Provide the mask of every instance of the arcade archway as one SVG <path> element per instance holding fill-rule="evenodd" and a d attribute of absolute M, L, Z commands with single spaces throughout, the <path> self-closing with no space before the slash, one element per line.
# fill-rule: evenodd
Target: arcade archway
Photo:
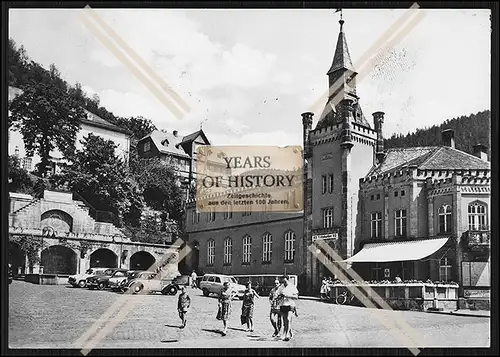
<path fill-rule="evenodd" d="M 114 252 L 108 249 L 104 248 L 100 248 L 93 252 L 90 256 L 90 267 L 93 268 L 98 267 L 111 268 L 115 268 L 118 266 L 117 261 L 118 257 Z"/>
<path fill-rule="evenodd" d="M 45 249 L 41 253 L 41 265 L 43 266 L 43 270 L 44 274 L 67 274 L 69 275 L 76 274 L 77 270 L 77 254 L 70 248 L 58 245 L 55 245 Z"/>
<path fill-rule="evenodd" d="M 149 253 L 145 251 L 141 251 L 133 254 L 130 259 L 130 269 L 133 270 L 149 270 L 152 265 L 156 262 L 156 259 Z"/>
<path fill-rule="evenodd" d="M 13 242 L 9 242 L 8 251 L 8 261 L 11 265 L 12 271 L 14 276 L 21 274 L 25 274 L 26 258 L 25 252 L 20 248 L 19 244 Z"/>

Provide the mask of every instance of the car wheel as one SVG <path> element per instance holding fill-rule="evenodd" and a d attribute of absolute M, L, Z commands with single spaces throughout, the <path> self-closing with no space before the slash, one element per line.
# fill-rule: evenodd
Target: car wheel
<path fill-rule="evenodd" d="M 133 288 L 133 293 L 136 294 L 142 291 L 143 290 L 143 286 L 141 285 L 135 285 Z"/>
<path fill-rule="evenodd" d="M 105 284 L 102 282 L 101 281 L 98 285 L 98 289 L 101 290 L 103 290 L 105 288 Z"/>
<path fill-rule="evenodd" d="M 83 288 L 85 288 L 86 284 L 86 281 L 84 280 L 80 280 L 78 284 L 78 287 Z M 76 287 L 75 284 L 74 286 Z"/>
<path fill-rule="evenodd" d="M 172 286 L 168 288 L 168 291 L 169 295 L 176 295 L 178 290 L 179 289 L 175 286 Z"/>
<path fill-rule="evenodd" d="M 209 296 L 209 290 L 207 288 L 203 288 L 202 291 L 203 291 L 203 295 L 207 297 Z"/>

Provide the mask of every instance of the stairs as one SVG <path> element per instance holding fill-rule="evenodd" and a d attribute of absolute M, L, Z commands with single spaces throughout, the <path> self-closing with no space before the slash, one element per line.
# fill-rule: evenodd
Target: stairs
<path fill-rule="evenodd" d="M 12 215 L 16 215 L 18 214 L 22 211 L 30 207 L 31 207 L 40 201 L 40 198 L 36 198 L 34 199 L 24 206 L 11 213 Z"/>

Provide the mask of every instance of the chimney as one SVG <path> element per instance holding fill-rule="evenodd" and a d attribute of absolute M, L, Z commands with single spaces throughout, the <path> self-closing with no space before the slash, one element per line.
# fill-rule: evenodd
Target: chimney
<path fill-rule="evenodd" d="M 377 111 L 372 114 L 374 122 L 374 127 L 376 132 L 377 138 L 375 149 L 376 165 L 382 162 L 385 156 L 384 151 L 384 142 L 383 133 L 382 128 L 383 130 L 384 117 L 385 113 L 381 111 Z"/>
<path fill-rule="evenodd" d="M 302 115 L 303 131 L 303 140 L 304 150 L 303 148 L 304 156 L 305 158 L 310 156 L 309 134 L 309 133 L 312 128 L 313 116 L 314 114 L 311 112 L 306 112 L 301 114 Z"/>
<path fill-rule="evenodd" d="M 175 130 L 173 132 L 174 137 L 177 137 L 178 136 L 178 132 L 179 131 Z"/>
<path fill-rule="evenodd" d="M 485 145 L 479 144 L 477 144 L 473 146 L 473 155 L 477 157 L 484 161 L 488 161 L 487 148 Z"/>
<path fill-rule="evenodd" d="M 454 129 L 446 129 L 441 132 L 442 141 L 442 145 L 445 146 L 447 146 L 453 148 L 455 148 Z"/>

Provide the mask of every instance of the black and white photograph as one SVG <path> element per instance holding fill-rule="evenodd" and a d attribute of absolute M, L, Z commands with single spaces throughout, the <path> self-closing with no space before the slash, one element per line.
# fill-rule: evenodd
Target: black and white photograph
<path fill-rule="evenodd" d="M 416 356 L 430 348 L 491 348 L 492 261 L 491 241 L 495 200 L 491 195 L 493 155 L 491 93 L 492 10 L 484 7 L 429 9 L 417 2 L 398 8 L 302 7 L 234 8 L 174 8 L 160 1 L 158 7 L 107 6 L 91 2 L 80 7 L 63 2 L 43 8 L 9 5 L 6 52 L 6 154 L 2 159 L 6 166 L 5 242 L 8 271 L 8 349 L 73 349 L 85 356 L 93 351 L 163 349 L 168 353 L 182 349 L 336 349 L 397 348 Z"/>

